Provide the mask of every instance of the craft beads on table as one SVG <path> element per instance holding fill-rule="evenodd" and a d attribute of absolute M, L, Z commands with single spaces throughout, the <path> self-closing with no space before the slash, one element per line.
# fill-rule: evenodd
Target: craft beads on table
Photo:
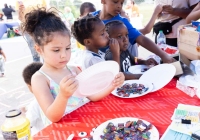
<path fill-rule="evenodd" d="M 150 138 L 151 132 L 148 131 L 152 128 L 152 124 L 147 125 L 141 120 L 137 120 L 139 121 L 128 121 L 124 124 L 125 123 L 119 123 L 118 126 L 115 126 L 112 122 L 108 123 L 108 124 L 104 130 L 103 129 L 104 135 L 102 135 L 99 137 L 103 140 L 122 140 L 120 139 L 127 140 L 133 140 L 131 139 L 138 140 L 149 140 Z"/>
<path fill-rule="evenodd" d="M 117 88 L 117 93 L 119 96 L 128 97 L 131 95 L 129 94 L 141 94 L 147 91 L 149 89 L 147 88 L 142 84 L 132 83 L 134 84 L 132 84 L 127 83 L 122 86 L 123 87 Z"/>

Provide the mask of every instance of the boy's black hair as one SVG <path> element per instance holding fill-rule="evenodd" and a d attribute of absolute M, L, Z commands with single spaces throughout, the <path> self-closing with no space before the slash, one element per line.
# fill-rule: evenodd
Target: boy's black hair
<path fill-rule="evenodd" d="M 83 45 L 84 45 L 84 39 L 87 39 L 92 37 L 92 33 L 94 30 L 94 25 L 100 22 L 102 22 L 99 18 L 99 16 L 97 15 L 95 16 L 91 14 L 88 14 L 88 15 L 82 18 L 81 18 L 74 22 L 73 26 L 72 24 L 72 30 L 71 28 L 73 36 L 75 37 L 77 41 Z"/>
<path fill-rule="evenodd" d="M 91 12 L 92 10 L 92 13 L 94 9 L 96 11 L 94 4 L 89 2 L 85 2 L 81 4 L 80 9 L 80 14 L 83 15 L 85 11 L 85 9 L 89 8 Z"/>
<path fill-rule="evenodd" d="M 31 79 L 34 73 L 38 71 L 42 66 L 43 64 L 39 62 L 34 62 L 30 64 L 25 67 L 22 74 L 23 76 L 23 78 L 26 84 L 31 85 Z"/>
<path fill-rule="evenodd" d="M 110 34 L 110 31 L 111 27 L 125 24 L 121 21 L 119 20 L 114 20 L 112 21 L 111 21 L 105 24 L 107 33 Z"/>
<path fill-rule="evenodd" d="M 52 33 L 56 32 L 67 33 L 70 37 L 70 32 L 65 25 L 61 18 L 57 16 L 58 14 L 50 9 L 47 12 L 44 7 L 42 8 L 38 8 L 37 10 L 35 9 L 25 15 L 25 21 L 23 25 L 22 23 L 22 28 L 24 32 L 26 32 L 32 36 L 34 40 L 37 45 L 42 46 L 48 43 L 52 40 Z"/>

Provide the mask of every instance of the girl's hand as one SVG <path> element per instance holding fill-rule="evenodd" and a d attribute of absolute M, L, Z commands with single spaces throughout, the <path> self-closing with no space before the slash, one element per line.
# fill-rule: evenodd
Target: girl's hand
<path fill-rule="evenodd" d="M 111 53 L 114 54 L 119 55 L 120 53 L 120 49 L 119 44 L 117 40 L 113 38 L 110 38 L 109 45 Z"/>
<path fill-rule="evenodd" d="M 75 78 L 75 76 L 71 75 L 69 75 L 65 77 L 61 80 L 60 85 L 60 92 L 64 97 L 68 98 L 75 92 L 78 87 L 78 82 Z"/>
<path fill-rule="evenodd" d="M 113 86 L 116 88 L 120 87 L 120 85 L 121 87 L 124 82 L 125 78 L 125 77 L 123 73 L 121 72 L 119 72 L 116 76 L 113 82 Z"/>
<path fill-rule="evenodd" d="M 145 61 L 145 65 L 154 65 L 154 66 L 159 64 L 154 60 L 156 59 L 150 58 L 149 59 Z"/>

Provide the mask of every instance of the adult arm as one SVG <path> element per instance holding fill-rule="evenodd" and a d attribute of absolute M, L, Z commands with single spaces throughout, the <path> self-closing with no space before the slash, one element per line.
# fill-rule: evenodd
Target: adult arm
<path fill-rule="evenodd" d="M 200 2 L 199 2 L 192 11 L 193 12 L 199 10 L 200 10 Z"/>
<path fill-rule="evenodd" d="M 193 4 L 195 5 L 189 6 L 191 7 L 186 9 L 182 8 L 174 8 L 170 5 L 164 5 L 163 8 L 163 12 L 165 12 L 169 14 L 175 15 L 181 17 L 185 19 L 189 14 L 195 7 L 197 4 Z"/>
<path fill-rule="evenodd" d="M 11 6 L 12 12 L 17 12 L 12 8 Z"/>
<path fill-rule="evenodd" d="M 186 22 L 189 23 L 191 23 L 192 20 L 198 20 L 200 17 L 200 3 L 198 3 L 198 4 L 186 18 Z"/>
<path fill-rule="evenodd" d="M 187 16 L 186 21 L 188 25 L 189 22 L 190 24 L 192 20 L 196 21 L 197 20 L 200 18 L 200 10 L 192 12 Z"/>

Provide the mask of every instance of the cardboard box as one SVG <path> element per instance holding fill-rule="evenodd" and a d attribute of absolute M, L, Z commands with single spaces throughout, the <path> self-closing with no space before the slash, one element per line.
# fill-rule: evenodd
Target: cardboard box
<path fill-rule="evenodd" d="M 192 60 L 199 60 L 200 58 L 200 46 L 196 46 L 199 44 L 197 44 L 199 39 L 199 32 L 192 30 L 192 28 L 188 28 L 187 29 L 188 25 L 183 25 L 178 28 L 178 46 L 180 54 L 186 57 L 187 59 Z"/>

